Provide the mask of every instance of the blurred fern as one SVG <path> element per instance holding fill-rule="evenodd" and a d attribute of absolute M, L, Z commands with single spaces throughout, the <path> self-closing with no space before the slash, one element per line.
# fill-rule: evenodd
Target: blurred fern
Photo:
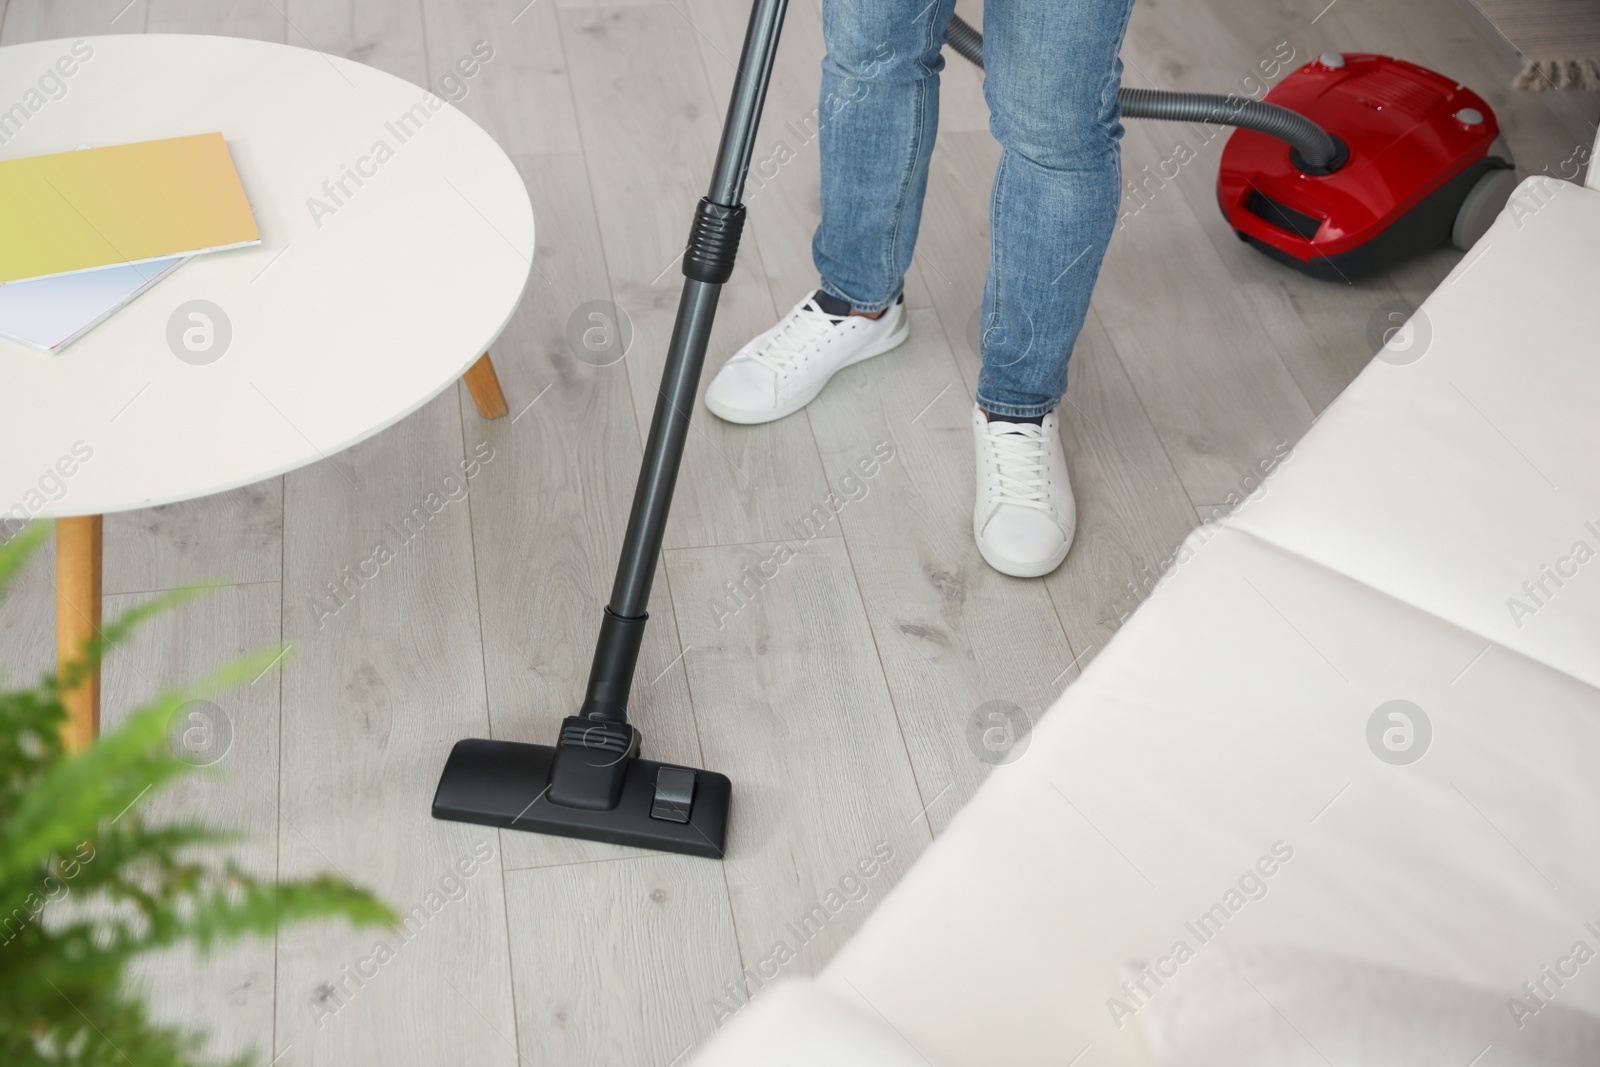
<path fill-rule="evenodd" d="M 184 702 L 258 676 L 279 656 L 277 648 L 237 661 L 192 687 L 167 693 L 133 713 L 83 752 L 66 755 L 59 736 L 66 714 L 60 698 L 140 623 L 198 591 L 184 590 L 152 600 L 109 623 L 76 663 L 26 689 L 0 689 L 0 1065 L 194 1067 L 204 1035 L 150 1021 L 145 1003 L 126 981 L 129 962 L 142 953 L 185 943 L 202 950 L 243 935 L 272 935 L 282 923 L 338 916 L 357 924 L 393 923 L 393 912 L 365 890 L 330 876 L 278 883 L 257 879 L 231 862 L 205 862 L 207 847 L 229 843 L 234 837 L 188 821 L 147 825 L 139 810 L 144 801 L 196 767 L 171 752 L 166 740 L 173 715 Z M 0 594 L 51 526 L 37 522 L 0 550 Z"/>

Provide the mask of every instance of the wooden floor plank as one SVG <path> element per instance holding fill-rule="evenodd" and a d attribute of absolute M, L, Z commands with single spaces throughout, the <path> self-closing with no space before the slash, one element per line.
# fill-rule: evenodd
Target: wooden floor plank
<path fill-rule="evenodd" d="M 211 581 L 238 583 L 276 582 L 280 579 L 283 512 L 281 477 L 204 498 L 107 516 L 104 543 L 105 587 L 107 594 L 165 589 Z"/>
<path fill-rule="evenodd" d="M 706 765 L 729 775 L 735 785 L 725 869 L 743 961 L 748 968 L 773 955 L 775 941 L 783 940 L 794 958 L 780 968 L 785 975 L 815 973 L 888 887 L 930 840 L 920 796 L 845 544 L 837 536 L 805 540 L 796 532 L 785 542 L 668 551 L 667 560 Z M 823 910 L 801 938 L 790 927 L 820 906 Z M 834 900 L 844 878 L 863 887 L 849 894 L 855 901 Z M 789 521 L 798 522 L 811 508 L 795 495 Z M 742 587 L 742 599 L 732 599 L 729 584 Z"/>
<path fill-rule="evenodd" d="M 6 7 L 4 20 L 0 27 L 0 46 L 57 38 L 119 33 L 143 32 L 148 12 L 148 0 L 77 0 L 73 3 L 63 3 L 58 0 L 10 0 Z"/>
<path fill-rule="evenodd" d="M 507 898 L 517 999 L 519 1047 L 526 1064 L 624 1064 L 666 1067 L 687 1062 L 689 1052 L 715 1032 L 728 996 L 723 987 L 742 978 L 721 869 L 714 860 L 653 855 L 628 860 L 506 872 Z"/>
<path fill-rule="evenodd" d="M 1063 566 L 1045 579 L 1081 670 L 1103 648 L 1141 598 L 1132 593 L 1151 575 L 1157 575 L 1192 527 L 1189 499 L 1124 368 L 1124 362 L 1096 314 L 1091 313 L 1072 360 L 1070 389 L 1060 410 L 1062 437 L 1074 480 L 1078 527 L 1072 550 Z"/>
<path fill-rule="evenodd" d="M 573 109 L 568 72 L 554 4 L 543 0 L 423 0 L 427 28 L 429 85 L 481 125 L 511 154 L 577 152 L 581 146 Z"/>
<path fill-rule="evenodd" d="M 257 876 L 271 881 L 277 872 L 278 822 L 275 803 L 279 769 L 279 677 L 271 670 L 250 683 L 205 696 L 180 707 L 168 738 L 173 752 L 207 771 L 190 775 L 162 793 L 137 802 L 137 812 L 152 822 L 193 821 L 239 835 L 239 843 L 209 852 L 214 863 L 229 859 Z M 219 588 L 146 622 L 105 671 L 103 729 L 112 731 L 133 710 L 163 692 L 194 684 L 229 661 L 275 646 L 279 637 L 280 592 L 276 582 Z M 273 940 L 251 938 L 204 956 L 190 949 L 166 951 L 140 960 L 134 968 L 135 981 L 149 991 L 158 1020 L 209 1034 L 205 1054 L 221 1059 L 252 1052 L 264 1063 L 279 1052 L 273 1047 L 275 955 Z M 150 593 L 106 596 L 107 620 L 151 598 Z"/>
<path fill-rule="evenodd" d="M 291 43 L 310 47 L 372 66 L 419 85 L 429 84 L 421 5 L 395 3 L 390 0 L 274 0 L 282 4 L 291 32 Z"/>
<path fill-rule="evenodd" d="M 941 77 L 940 94 L 940 129 L 941 137 L 946 131 L 985 132 L 989 129 L 989 110 L 983 94 L 983 71 L 946 46 L 942 53 L 945 64 Z M 955 13 L 981 32 L 983 25 L 983 3 L 962 1 Z"/>
<path fill-rule="evenodd" d="M 1404 300 L 1389 275 L 1358 280 L 1352 285 L 1299 277 L 1264 278 L 1240 284 L 1241 302 L 1255 318 L 1280 353 L 1312 411 L 1319 415 L 1370 361 L 1386 331 L 1402 325 Z"/>
<path fill-rule="evenodd" d="M 486 735 L 488 723 L 468 505 L 473 463 L 486 459 L 475 432 L 465 450 L 458 396 L 446 393 L 391 429 L 341 454 L 339 467 L 325 462 L 286 476 L 284 638 L 292 646 L 284 668 L 283 773 L 279 805 L 283 871 L 290 876 L 331 867 L 371 887 L 403 912 L 422 909 L 408 937 L 391 931 L 290 931 L 279 940 L 277 1020 L 279 1045 L 295 1047 L 296 1064 L 382 1061 L 515 1063 L 514 1050 L 501 1038 L 514 1028 L 496 831 L 433 820 L 428 807 L 445 757 L 457 738 Z"/>
<path fill-rule="evenodd" d="M 659 392 L 660 374 L 683 280 L 678 265 L 696 202 L 706 191 L 725 101 L 713 100 L 697 50 L 697 30 L 679 9 L 648 5 L 624 8 L 566 9 L 559 13 L 613 297 L 631 319 L 634 343 L 626 362 L 639 424 L 647 427 Z M 776 537 L 794 498 L 811 498 L 823 491 L 822 472 L 804 420 L 793 418 L 752 428 L 717 421 L 697 400 L 667 538 L 668 547 L 752 542 Z M 701 389 L 732 352 L 773 323 L 777 315 L 757 247 L 743 248 L 733 278 L 723 289 Z"/>
<path fill-rule="evenodd" d="M 272 0 L 140 0 L 141 6 L 148 4 L 146 33 L 206 33 L 292 44 L 299 47 L 323 49 L 321 43 L 307 37 L 287 21 L 283 7 Z"/>
<path fill-rule="evenodd" d="M 900 349 L 841 373 L 809 413 L 835 497 L 843 505 L 826 529 L 842 529 L 932 829 L 940 832 L 1004 753 L 974 747 L 968 728 L 980 707 L 1000 700 L 1035 722 L 1072 676 L 1073 654 L 1042 582 L 1005 578 L 982 561 L 971 534 L 974 482 L 970 399 L 932 310 L 912 312 L 912 339 Z"/>
<path fill-rule="evenodd" d="M 1154 196 L 1111 240 L 1094 305 L 1192 501 L 1216 503 L 1280 440 L 1296 441 L 1309 425 L 1313 414 L 1267 332 L 1226 280 L 1227 271 L 1190 204 L 1179 194 Z M 1125 142 L 1124 167 L 1136 171 L 1141 160 L 1160 159 L 1161 146 L 1146 129 L 1131 124 Z"/>

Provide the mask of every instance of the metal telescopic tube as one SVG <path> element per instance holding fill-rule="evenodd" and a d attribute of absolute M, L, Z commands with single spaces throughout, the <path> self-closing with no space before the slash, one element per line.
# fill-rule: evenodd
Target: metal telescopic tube
<path fill-rule="evenodd" d="M 727 112 L 708 196 L 715 203 L 731 207 L 739 204 L 772 69 L 788 0 L 756 0 L 753 6 L 733 91 Z"/>
<path fill-rule="evenodd" d="M 661 386 L 652 419 L 618 569 L 608 607 L 612 614 L 636 619 L 645 615 L 684 446 L 711 327 L 721 288 L 719 284 L 685 279 Z"/>
<path fill-rule="evenodd" d="M 609 613 L 630 620 L 645 616 L 652 585 L 721 284 L 686 277 L 668 350 L 661 388 L 646 443 L 642 464 L 609 605 Z M 739 205 L 776 50 L 787 0 L 755 0 L 707 198 L 729 209 Z"/>

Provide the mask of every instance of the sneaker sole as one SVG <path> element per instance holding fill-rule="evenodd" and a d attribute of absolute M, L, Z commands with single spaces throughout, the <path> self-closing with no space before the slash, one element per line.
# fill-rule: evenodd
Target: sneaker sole
<path fill-rule="evenodd" d="M 788 403 L 771 411 L 753 412 L 724 407 L 707 396 L 706 405 L 711 412 L 725 421 L 747 425 L 763 424 L 786 417 L 804 408 L 819 395 L 834 375 L 846 368 L 892 350 L 905 342 L 909 336 L 909 314 L 899 330 L 859 353 L 837 367 L 808 393 L 792 397 Z"/>
<path fill-rule="evenodd" d="M 1035 578 L 1050 574 L 1062 564 L 1069 553 L 1075 539 L 1076 527 L 1074 523 L 1072 533 L 1057 552 L 1042 562 L 1021 562 L 1009 559 L 991 551 L 983 541 L 975 535 L 975 541 L 981 556 L 993 569 L 1009 576 L 1021 578 Z"/>

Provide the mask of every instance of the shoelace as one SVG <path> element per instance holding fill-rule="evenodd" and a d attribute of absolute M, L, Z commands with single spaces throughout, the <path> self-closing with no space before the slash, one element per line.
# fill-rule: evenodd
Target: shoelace
<path fill-rule="evenodd" d="M 826 336 L 838 323 L 808 301 L 785 318 L 779 331 L 759 350 L 750 354 L 749 359 L 781 377 L 796 367 L 808 348 Z"/>
<path fill-rule="evenodd" d="M 1045 439 L 1041 430 L 1029 424 L 1004 424 L 1004 428 L 990 428 L 987 432 L 987 439 L 997 470 L 996 482 L 991 486 L 989 501 L 991 505 L 1015 505 L 1047 511 L 1051 508 L 1045 492 L 1044 461 Z"/>

